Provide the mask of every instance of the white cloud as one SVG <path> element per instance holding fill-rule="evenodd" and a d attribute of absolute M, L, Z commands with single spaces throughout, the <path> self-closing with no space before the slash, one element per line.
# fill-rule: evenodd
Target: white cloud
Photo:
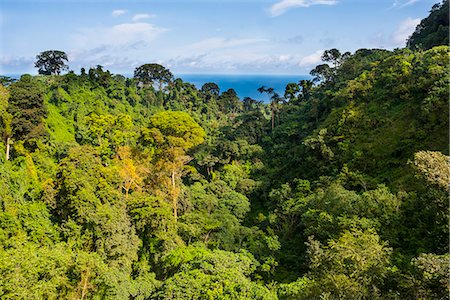
<path fill-rule="evenodd" d="M 157 27 L 153 24 L 141 22 L 142 23 L 123 23 L 110 27 L 88 28 L 82 30 L 74 36 L 74 44 L 81 48 L 94 48 L 102 45 L 117 46 L 123 46 L 127 45 L 131 47 L 135 44 L 142 41 L 147 42 L 154 40 L 157 36 L 167 29 Z"/>
<path fill-rule="evenodd" d="M 290 62 L 288 61 L 292 60 L 292 55 L 286 54 L 282 55 L 280 55 L 276 58 L 281 62 Z"/>
<path fill-rule="evenodd" d="M 112 11 L 111 15 L 114 17 L 117 17 L 126 13 L 126 10 L 119 9 L 117 10 Z"/>
<path fill-rule="evenodd" d="M 419 18 L 413 19 L 411 18 L 407 18 L 401 22 L 396 30 L 393 34 L 391 38 L 393 44 L 397 46 L 404 46 L 406 42 L 409 37 L 415 30 L 416 26 L 420 23 L 421 19 Z"/>
<path fill-rule="evenodd" d="M 318 50 L 312 54 L 306 56 L 301 59 L 298 65 L 303 68 L 312 67 L 318 65 L 322 60 L 321 58 L 324 51 L 325 50 Z"/>
<path fill-rule="evenodd" d="M 186 47 L 188 50 L 198 52 L 208 52 L 213 50 L 220 49 L 232 48 L 250 45 L 269 41 L 265 39 L 250 38 L 246 39 L 233 39 L 217 37 L 206 39 L 201 41 L 190 45 Z"/>
<path fill-rule="evenodd" d="M 137 14 L 133 16 L 132 20 L 135 21 L 139 21 L 145 19 L 151 18 L 155 16 L 156 15 L 148 14 Z"/>
<path fill-rule="evenodd" d="M 200 73 L 204 72 L 213 73 L 261 73 L 265 72 L 284 73 L 296 73 L 300 72 L 298 64 L 300 57 L 296 55 L 286 54 L 270 55 L 256 49 L 241 51 L 243 49 L 229 49 L 228 50 L 205 54 L 189 56 L 179 56 L 162 63 L 172 69 L 183 72 L 189 72 Z"/>
<path fill-rule="evenodd" d="M 414 4 L 420 1 L 421 0 L 394 0 L 393 6 L 395 7 L 399 7 L 400 8 Z"/>
<path fill-rule="evenodd" d="M 35 58 L 33 57 L 17 57 L 4 56 L 0 57 L 0 74 L 5 74 L 6 72 L 15 73 L 33 73 L 35 72 L 34 65 Z"/>
<path fill-rule="evenodd" d="M 269 11 L 272 17 L 280 16 L 288 10 L 292 8 L 299 7 L 308 7 L 312 5 L 334 5 L 338 3 L 338 1 L 334 0 L 281 0 L 270 7 Z"/>
<path fill-rule="evenodd" d="M 123 23 L 108 27 L 98 27 L 84 28 L 79 30 L 71 38 L 71 44 L 77 46 L 69 51 L 70 61 L 70 67 L 76 70 L 82 67 L 88 68 L 90 66 L 101 65 L 116 70 L 125 70 L 125 72 L 129 72 L 135 67 L 149 60 L 153 61 L 160 56 L 155 47 L 156 39 L 168 29 L 158 27 L 149 23 L 141 22 L 136 23 Z"/>

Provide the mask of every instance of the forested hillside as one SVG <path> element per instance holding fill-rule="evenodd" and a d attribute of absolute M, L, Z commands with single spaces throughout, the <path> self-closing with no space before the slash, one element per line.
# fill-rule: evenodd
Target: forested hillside
<path fill-rule="evenodd" d="M 216 83 L 206 83 L 201 89 L 174 77 L 169 70 L 159 64 L 147 64 L 135 69 L 133 78 L 112 74 L 101 66 L 60 75 L 63 68 L 45 68 L 45 64 L 38 64 L 40 76 L 24 75 L 18 80 L 3 77 L 0 89 L 0 299 L 449 299 L 449 206 L 448 199 L 449 169 L 448 152 L 449 80 L 448 1 L 433 7 L 431 15 L 420 24 L 405 48 L 392 51 L 377 49 L 361 49 L 353 53 L 342 53 L 336 49 L 325 50 L 322 63 L 311 71 L 312 79 L 289 84 L 284 95 L 278 95 L 269 87 L 261 87 L 260 92 L 270 95 L 271 102 L 266 104 L 250 98 L 239 99 L 234 90 L 220 91 Z M 440 27 L 439 35 L 426 35 L 430 28 Z M 447 23 L 436 25 L 442 18 L 447 13 Z"/>

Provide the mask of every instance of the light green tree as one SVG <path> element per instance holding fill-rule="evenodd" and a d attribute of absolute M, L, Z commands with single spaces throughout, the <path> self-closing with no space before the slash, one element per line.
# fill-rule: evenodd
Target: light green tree
<path fill-rule="evenodd" d="M 205 131 L 186 112 L 167 111 L 154 114 L 150 119 L 149 129 L 143 130 L 142 136 L 141 140 L 145 143 L 153 144 L 156 148 L 155 156 L 156 160 L 156 166 L 163 178 L 164 185 L 167 190 L 171 200 L 174 218 L 177 219 L 178 199 L 180 189 L 178 181 L 181 179 L 183 166 L 191 159 L 187 154 L 189 150 L 203 142 L 205 137 Z"/>

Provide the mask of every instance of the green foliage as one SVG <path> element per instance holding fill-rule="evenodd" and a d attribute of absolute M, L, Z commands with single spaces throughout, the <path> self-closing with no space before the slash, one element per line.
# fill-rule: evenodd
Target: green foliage
<path fill-rule="evenodd" d="M 417 48 L 426 50 L 438 45 L 449 45 L 449 0 L 445 0 L 440 3 L 435 4 L 432 8 L 429 16 L 422 20 L 416 28 L 414 33 L 410 36 L 407 42 L 407 46 L 412 49 L 417 49 Z"/>
<path fill-rule="evenodd" d="M 158 299 L 270 299 L 276 299 L 276 296 L 264 286 L 251 281 L 249 277 L 254 271 L 257 264 L 252 255 L 247 252 L 234 253 L 218 250 L 211 251 L 200 247 L 193 247 L 180 248 L 168 254 L 164 259 L 164 266 L 176 273 L 169 280 L 165 281 L 158 295 Z"/>
<path fill-rule="evenodd" d="M 413 163 L 416 168 L 421 175 L 425 180 L 431 184 L 435 184 L 439 186 L 444 189 L 447 188 L 450 181 L 450 174 L 449 157 L 444 155 L 440 152 L 424 151 L 420 151 L 415 154 Z"/>
<path fill-rule="evenodd" d="M 161 92 L 163 84 L 168 84 L 172 80 L 173 76 L 171 72 L 167 69 L 161 65 L 152 63 L 154 64 L 145 64 L 135 69 L 134 74 L 134 78 L 139 82 L 145 85 L 154 84 L 152 83 L 157 83 Z"/>
<path fill-rule="evenodd" d="M 155 114 L 151 117 L 150 122 L 151 126 L 159 131 L 164 139 L 164 144 L 170 147 L 180 147 L 185 151 L 202 143 L 205 136 L 205 132 L 187 113 L 183 112 L 166 111 Z M 155 141 L 158 142 L 156 137 Z"/>
<path fill-rule="evenodd" d="M 326 50 L 322 58 L 328 64 L 320 65 L 312 71 L 317 81 L 305 80 L 288 84 L 284 99 L 271 88 L 261 87 L 258 91 L 269 94 L 271 101 L 268 105 L 249 98 L 240 100 L 233 89 L 221 93 L 216 83 L 206 83 L 200 91 L 192 84 L 176 79 L 163 66 L 152 64 L 137 67 L 134 80 L 113 74 L 99 66 L 60 76 L 24 76 L 18 81 L 0 86 L 0 133 L 2 137 L 0 161 L 0 299 L 413 299 L 446 299 L 449 289 L 447 278 L 448 270 L 448 83 L 449 46 L 441 46 L 425 50 L 400 49 L 394 50 L 362 49 L 350 54 L 334 49 Z M 431 13 L 435 16 L 443 10 L 437 5 Z"/>
<path fill-rule="evenodd" d="M 29 75 L 23 75 L 20 80 L 10 86 L 10 96 L 8 104 L 8 111 L 12 116 L 11 124 L 12 132 L 12 137 L 17 140 L 24 140 L 30 143 L 32 139 L 35 139 L 45 134 L 45 128 L 42 121 L 47 115 L 47 110 L 44 104 L 44 93 L 43 86 Z"/>
<path fill-rule="evenodd" d="M 60 114 L 55 106 L 51 105 L 48 105 L 48 116 L 46 120 L 46 128 L 50 136 L 50 139 L 56 142 L 63 143 L 69 143 L 75 141 L 75 130 L 73 124 Z"/>
<path fill-rule="evenodd" d="M 67 275 L 73 258 L 71 251 L 67 249 L 67 245 L 61 244 L 43 247 L 32 243 L 23 242 L 22 244 L 18 244 L 11 248 L 4 250 L 0 250 L 0 274 L 3 278 L 0 282 L 0 295 L 2 299 L 28 299 L 31 297 L 38 299 L 58 299 L 64 297 L 68 297 L 72 289 L 71 284 Z"/>
<path fill-rule="evenodd" d="M 38 73 L 44 75 L 59 75 L 61 71 L 67 70 L 68 66 L 64 63 L 68 61 L 67 55 L 65 52 L 56 50 L 49 50 L 42 52 L 36 56 L 35 68 L 38 68 Z"/>
<path fill-rule="evenodd" d="M 381 242 L 379 236 L 372 230 L 363 231 L 358 230 L 346 231 L 336 240 L 331 240 L 325 248 L 314 240 L 310 240 L 309 245 L 309 249 L 311 264 L 311 275 L 318 280 L 314 283 L 320 286 L 320 295 L 326 295 L 327 294 L 333 298 L 341 299 L 343 298 L 362 299 L 366 299 L 379 296 L 378 291 L 382 285 L 384 279 L 389 272 L 391 249 L 386 246 L 386 243 Z"/>
<path fill-rule="evenodd" d="M 448 254 L 443 255 L 427 254 L 424 253 L 411 261 L 416 271 L 415 278 L 413 278 L 412 283 L 415 287 L 413 288 L 416 298 L 433 299 L 446 299 L 450 291 L 450 286 L 448 280 L 448 276 L 450 269 L 448 264 L 450 257 Z"/>

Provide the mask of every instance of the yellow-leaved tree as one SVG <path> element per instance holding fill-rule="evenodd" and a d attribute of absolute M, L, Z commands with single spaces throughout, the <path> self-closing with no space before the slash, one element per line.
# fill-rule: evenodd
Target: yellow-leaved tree
<path fill-rule="evenodd" d="M 155 165 L 157 172 L 161 175 L 163 184 L 167 191 L 172 205 L 174 219 L 177 219 L 178 198 L 180 191 L 179 181 L 181 180 L 183 166 L 191 160 L 187 153 L 190 149 L 204 142 L 205 132 L 202 128 L 190 115 L 185 112 L 171 111 L 165 111 L 154 114 L 150 119 L 150 127 L 142 131 L 141 141 L 151 144 L 155 147 Z"/>

